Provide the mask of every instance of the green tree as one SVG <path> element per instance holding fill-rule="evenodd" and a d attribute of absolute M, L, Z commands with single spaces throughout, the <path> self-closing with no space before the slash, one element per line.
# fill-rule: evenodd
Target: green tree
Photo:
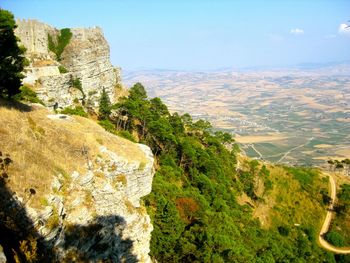
<path fill-rule="evenodd" d="M 24 76 L 21 72 L 22 72 L 27 62 L 24 56 L 25 51 L 24 47 L 20 47 L 17 42 L 18 40 L 14 33 L 14 29 L 18 26 L 15 23 L 14 17 L 12 13 L 6 10 L 0 9 L 0 96 L 5 97 L 11 97 L 20 92 L 21 81 Z"/>
<path fill-rule="evenodd" d="M 335 231 L 331 231 L 326 234 L 325 239 L 331 244 L 338 247 L 341 247 L 345 245 L 345 241 L 342 235 L 339 233 Z"/>
<path fill-rule="evenodd" d="M 147 98 L 147 94 L 145 89 L 143 85 L 139 82 L 135 84 L 134 85 L 129 91 L 129 97 L 132 99 L 145 99 Z"/>
<path fill-rule="evenodd" d="M 111 112 L 111 103 L 108 95 L 104 88 L 103 88 L 100 99 L 99 104 L 99 118 L 102 119 L 107 119 Z"/>

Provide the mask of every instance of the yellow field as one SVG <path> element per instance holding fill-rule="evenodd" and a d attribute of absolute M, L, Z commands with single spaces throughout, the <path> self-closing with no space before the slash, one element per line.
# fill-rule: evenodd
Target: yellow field
<path fill-rule="evenodd" d="M 283 140 L 289 138 L 286 136 L 278 134 L 274 135 L 270 135 L 254 136 L 242 136 L 236 135 L 235 140 L 240 143 L 255 143 L 266 142 Z"/>

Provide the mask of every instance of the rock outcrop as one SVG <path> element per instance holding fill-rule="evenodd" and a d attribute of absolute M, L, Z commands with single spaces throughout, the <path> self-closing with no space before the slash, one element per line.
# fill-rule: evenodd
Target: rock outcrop
<path fill-rule="evenodd" d="M 50 35 L 55 39 L 60 34 L 59 30 L 43 23 L 33 20 L 16 20 L 18 26 L 15 32 L 26 49 L 26 55 L 30 64 L 25 70 L 26 77 L 22 83 L 29 85 L 36 91 L 38 95 L 48 106 L 57 102 L 61 108 L 73 105 L 75 102 L 84 100 L 93 108 L 97 107 L 99 98 L 103 88 L 106 90 L 112 102 L 117 97 L 115 86 L 120 85 L 120 69 L 113 67 L 110 61 L 110 53 L 109 46 L 103 35 L 102 31 L 99 27 L 85 29 L 81 28 L 71 29 L 72 37 L 69 43 L 65 48 L 60 61 L 57 61 L 55 54 L 49 51 L 48 44 L 48 35 Z M 82 84 L 82 92 L 73 87 L 72 82 L 73 78 L 79 78 Z M 65 73 L 60 73 L 59 66 L 63 67 L 69 72 Z"/>
<path fill-rule="evenodd" d="M 149 147 L 131 142 L 107 132 L 92 120 L 86 118 L 69 116 L 61 114 L 53 114 L 43 107 L 36 106 L 30 112 L 22 112 L 4 108 L 0 110 L 1 121 L 3 125 L 3 138 L 6 144 L 0 143 L 0 150 L 12 159 L 5 177 L 0 176 L 0 231 L 4 227 L 9 230 L 0 238 L 0 242 L 7 241 L 23 244 L 24 249 L 30 248 L 30 237 L 34 236 L 49 250 L 52 262 L 152 262 L 149 256 L 151 232 L 153 228 L 146 210 L 140 199 L 151 192 L 154 169 L 154 158 Z M 16 236 L 16 241 L 10 238 Z M 0 261 L 2 255 L 0 250 Z"/>
<path fill-rule="evenodd" d="M 47 206 L 41 210 L 28 208 L 27 211 L 41 235 L 55 248 L 57 262 L 67 262 L 78 259 L 85 261 L 110 260 L 114 262 L 151 262 L 149 255 L 150 234 L 153 228 L 145 208 L 140 205 L 140 198 L 150 193 L 151 189 L 153 173 L 153 157 L 149 148 L 143 145 L 138 145 L 139 149 L 145 156 L 145 163 L 131 162 L 109 150 L 104 146 L 100 146 L 100 156 L 90 161 L 88 173 L 81 174 L 76 171 L 67 176 L 60 174 L 53 180 L 51 185 L 52 193 L 47 196 Z"/>

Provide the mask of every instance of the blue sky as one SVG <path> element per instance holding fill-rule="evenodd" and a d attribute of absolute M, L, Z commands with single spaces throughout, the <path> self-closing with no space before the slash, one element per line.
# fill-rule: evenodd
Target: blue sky
<path fill-rule="evenodd" d="M 350 0 L 248 0 L 242 1 L 216 0 L 179 0 L 175 1 L 119 0 L 82 1 L 54 0 L 2 0 L 0 6 L 13 12 L 17 18 L 34 18 L 59 28 L 66 27 L 89 27 L 97 25 L 103 28 L 106 37 L 111 47 L 111 55 L 112 63 L 128 70 L 143 68 L 199 70 L 215 69 L 229 67 L 235 68 L 261 66 L 286 66 L 301 63 L 320 63 L 350 60 L 350 29 L 345 29 L 344 25 L 350 18 Z"/>

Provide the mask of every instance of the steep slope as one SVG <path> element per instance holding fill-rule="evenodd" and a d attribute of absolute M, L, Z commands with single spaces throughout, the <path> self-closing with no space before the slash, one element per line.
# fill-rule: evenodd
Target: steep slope
<path fill-rule="evenodd" d="M 34 241 L 52 251 L 54 260 L 68 262 L 74 260 L 82 261 L 111 260 L 116 263 L 121 260 L 149 262 L 149 244 L 152 225 L 145 209 L 140 203 L 140 198 L 150 193 L 153 174 L 153 155 L 146 145 L 136 144 L 108 133 L 91 120 L 63 115 L 53 115 L 47 109 L 37 106 L 20 105 L 20 109 L 1 102 L 0 111 L 0 141 L 1 161 L 9 158 L 8 164 L 2 168 L 0 193 L 2 202 L 0 215 L 3 229 L 12 234 L 0 238 L 1 244 L 6 251 L 6 245 L 12 242 L 20 248 L 17 255 L 30 251 L 34 253 L 32 245 L 25 246 L 32 235 Z M 8 240 L 12 236 L 16 240 Z"/>
<path fill-rule="evenodd" d="M 138 82 L 129 91 L 129 96 L 112 107 L 120 114 L 118 119 L 105 119 L 110 130 L 125 130 L 150 146 L 155 155 L 158 165 L 153 184 L 153 191 L 145 200 L 154 228 L 151 240 L 151 256 L 162 262 L 334 262 L 335 257 L 317 245 L 317 237 L 326 211 L 328 192 L 328 182 L 317 169 L 292 167 L 268 164 L 239 157 L 239 150 L 230 134 L 212 130 L 209 122 L 202 120 L 194 120 L 187 114 L 170 113 L 159 98 L 148 99 L 144 87 Z"/>

